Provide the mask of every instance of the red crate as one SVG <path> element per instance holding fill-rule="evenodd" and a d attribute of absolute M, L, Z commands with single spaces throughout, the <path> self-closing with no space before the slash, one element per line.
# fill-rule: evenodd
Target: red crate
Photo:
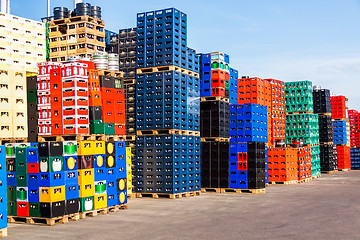
<path fill-rule="evenodd" d="M 117 124 L 116 122 L 115 127 L 115 135 L 126 135 L 126 125 L 124 124 Z"/>
<path fill-rule="evenodd" d="M 27 173 L 39 173 L 39 163 L 27 163 Z"/>
<path fill-rule="evenodd" d="M 29 202 L 21 202 L 19 201 L 15 204 L 17 204 L 17 216 L 28 217 L 29 215 Z"/>

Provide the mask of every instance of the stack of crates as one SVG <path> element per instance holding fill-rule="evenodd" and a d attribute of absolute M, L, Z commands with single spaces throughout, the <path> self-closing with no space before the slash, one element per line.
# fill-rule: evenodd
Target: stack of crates
<path fill-rule="evenodd" d="M 27 95 L 26 73 L 22 71 L 5 70 L 0 72 L 0 92 L 1 96 L 0 103 L 0 108 L 1 112 L 0 119 L 1 123 L 0 128 L 1 138 L 27 138 L 28 134 L 27 121 L 27 100 L 26 93 Z"/>
<path fill-rule="evenodd" d="M 285 144 L 286 137 L 285 120 L 285 82 L 275 79 L 265 79 L 270 83 L 271 93 L 271 105 L 269 110 L 268 108 L 268 130 L 269 138 L 268 140 L 269 146 L 273 146 L 277 144 L 281 145 Z"/>
<path fill-rule="evenodd" d="M 55 104 L 53 100 L 56 97 L 63 99 L 59 102 L 60 108 L 63 108 L 62 114 L 52 115 L 51 118 L 59 118 L 59 122 L 63 122 L 63 129 L 56 133 L 52 131 L 52 135 L 66 135 L 89 134 L 89 95 L 88 91 L 89 89 L 88 85 L 89 81 L 88 70 L 89 66 L 85 63 L 76 62 L 64 63 L 62 69 L 62 74 L 56 75 L 62 86 L 59 97 L 55 93 L 51 92 L 51 105 Z"/>
<path fill-rule="evenodd" d="M 126 161 L 127 179 L 126 183 L 127 191 L 127 196 L 132 195 L 133 182 L 132 169 L 132 156 L 131 147 L 126 147 Z"/>
<path fill-rule="evenodd" d="M 311 154 L 311 147 L 309 146 L 301 146 L 294 144 L 296 145 L 293 145 L 294 148 L 297 152 L 298 164 L 298 182 L 301 183 L 309 181 L 312 179 L 312 173 Z"/>
<path fill-rule="evenodd" d="M 291 183 L 298 182 L 299 176 L 299 165 L 298 152 L 295 148 L 289 147 L 278 147 L 276 148 L 269 148 L 268 155 L 269 177 L 269 182 L 274 182 Z"/>
<path fill-rule="evenodd" d="M 187 15 L 176 9 L 172 8 L 137 14 L 137 68 L 136 91 L 136 128 L 137 132 L 136 143 L 136 193 L 158 193 L 173 194 L 196 191 L 200 191 L 200 91 L 199 68 L 199 58 L 192 49 L 187 48 Z M 166 43 L 162 40 L 166 38 Z"/>
<path fill-rule="evenodd" d="M 38 124 L 37 103 L 37 75 L 35 74 L 28 74 L 26 79 L 27 91 L 27 109 L 28 117 L 27 115 L 28 135 L 28 141 L 31 142 L 37 142 L 38 138 Z"/>
<path fill-rule="evenodd" d="M 285 101 L 286 123 L 286 144 L 292 144 L 298 142 L 302 142 L 306 146 L 310 146 L 311 150 L 312 177 L 319 177 L 321 174 L 320 157 L 319 134 L 319 120 L 318 115 L 313 113 L 314 106 L 313 103 L 313 91 L 312 82 L 308 81 L 298 81 L 296 82 L 289 82 L 285 83 Z"/>
<path fill-rule="evenodd" d="M 65 213 L 68 215 L 73 214 L 79 212 L 79 180 L 79 161 L 77 151 L 77 141 L 62 141 L 63 149 L 63 158 L 65 181 Z"/>
<path fill-rule="evenodd" d="M 238 104 L 238 70 L 231 68 L 230 69 L 230 81 L 229 98 L 229 103 L 232 104 Z"/>
<path fill-rule="evenodd" d="M 102 100 L 102 94 L 100 90 L 100 85 L 99 74 L 98 70 L 89 69 L 89 128 L 90 134 L 104 134 L 106 129 L 105 125 L 103 121 Z"/>
<path fill-rule="evenodd" d="M 336 145 L 335 130 L 333 127 L 331 111 L 330 90 L 326 89 L 322 89 L 314 85 L 313 91 L 314 113 L 318 114 L 319 120 L 319 130 L 320 152 L 320 157 L 321 171 L 324 173 L 334 172 L 337 168 L 337 158 L 334 153 L 335 143 Z"/>
<path fill-rule="evenodd" d="M 78 156 L 78 177 L 79 189 L 80 211 L 83 212 L 93 210 L 95 207 L 95 198 L 94 200 L 95 192 L 95 179 L 94 158 L 96 142 L 92 141 L 80 141 L 77 146 L 78 146 L 77 152 Z M 100 154 L 104 154 L 105 150 L 105 146 L 99 147 L 97 149 Z M 100 161 L 100 157 L 95 159 Z"/>
<path fill-rule="evenodd" d="M 135 28 L 130 28 L 126 29 L 120 29 L 119 32 L 117 42 L 112 45 L 115 45 L 113 51 L 114 52 L 119 54 L 119 70 L 124 72 L 124 78 L 127 79 L 135 79 L 136 77 L 136 49 L 137 29 Z"/>
<path fill-rule="evenodd" d="M 7 183 L 6 162 L 6 150 L 5 146 L 0 146 L 0 230 L 4 231 L 5 228 L 7 228 L 7 214 L 8 216 L 7 209 L 7 200 L 8 196 L 7 191 L 7 186 L 6 181 Z M 2 234 L 5 235 L 7 234 Z"/>
<path fill-rule="evenodd" d="M 215 52 L 206 54 L 201 54 L 200 74 L 201 78 L 200 83 L 201 101 L 200 105 L 201 153 L 201 180 L 202 188 L 229 188 L 229 101 L 237 100 L 237 96 L 233 94 L 237 92 L 237 79 L 238 71 L 229 67 L 229 56 L 223 53 Z"/>
<path fill-rule="evenodd" d="M 37 93 L 38 113 L 39 111 L 38 120 L 38 132 L 39 136 L 43 136 L 52 135 L 52 130 L 55 129 L 55 125 L 58 124 L 56 130 L 62 132 L 62 117 L 57 119 L 61 119 L 61 122 L 55 123 L 52 124 L 52 114 L 51 110 L 53 106 L 51 104 L 51 82 L 54 84 L 58 84 L 57 92 L 60 91 L 57 97 L 61 96 L 61 83 L 58 82 L 58 76 L 51 75 L 51 72 L 54 73 L 53 71 L 60 68 L 62 65 L 61 63 L 49 62 L 43 63 L 38 63 L 38 68 L 39 68 L 38 72 L 37 81 Z M 57 115 L 62 114 L 62 109 L 54 109 L 53 112 L 57 111 Z M 61 98 L 56 100 L 57 104 L 61 103 Z"/>
<path fill-rule="evenodd" d="M 201 92 L 200 97 L 218 96 L 228 98 L 230 97 L 230 73 L 231 73 L 229 65 L 229 55 L 219 52 L 213 52 L 208 54 L 202 54 L 200 59 L 201 63 L 200 62 L 201 70 L 201 77 L 200 86 Z M 234 82 L 235 81 L 236 73 L 237 72 L 233 71 Z"/>
<path fill-rule="evenodd" d="M 351 156 L 351 169 L 354 170 L 360 170 L 360 148 L 351 148 L 350 152 Z"/>
<path fill-rule="evenodd" d="M 334 144 L 336 145 L 338 170 L 351 170 L 350 150 L 351 142 L 350 133 L 351 135 L 350 126 L 350 122 L 348 117 L 347 119 L 347 105 L 346 107 L 347 98 L 344 96 L 331 96 L 330 100 L 331 102 L 331 106 L 333 126 L 333 132 Z"/>
<path fill-rule="evenodd" d="M 127 183 L 126 148 L 124 142 L 86 141 L 65 141 L 63 142 L 53 142 L 10 144 L 6 144 L 7 194 L 7 205 L 8 215 L 12 216 L 33 217 L 52 218 L 67 215 L 124 204 L 127 202 Z"/>
<path fill-rule="evenodd" d="M 123 79 L 118 77 L 112 76 L 108 76 L 100 75 L 100 88 L 102 104 L 102 116 L 103 122 L 105 126 L 105 135 L 126 135 L 126 128 L 125 99 L 125 95 L 123 87 Z"/>
<path fill-rule="evenodd" d="M 50 218 L 61 216 L 65 215 L 65 174 L 64 169 L 63 146 L 63 142 L 43 142 L 38 144 L 39 166 L 39 178 L 38 185 L 40 208 L 40 216 Z M 34 191 L 37 187 L 35 183 L 34 185 L 29 185 L 29 187 L 34 187 Z M 18 156 L 16 156 L 16 162 L 18 162 Z M 18 216 L 22 216 L 17 212 Z M 36 153 L 35 149 L 32 150 Z M 18 153 L 18 147 L 16 151 Z M 31 190 L 29 195 L 31 196 Z M 31 153 L 28 154 L 31 156 Z"/>
<path fill-rule="evenodd" d="M 266 106 L 249 103 L 247 104 L 230 106 L 230 134 L 229 157 L 229 188 L 244 189 L 264 189 L 267 182 L 267 173 L 266 169 L 267 165 L 266 160 L 267 154 L 265 154 L 267 150 L 266 142 L 268 142 L 267 123 L 268 118 L 267 114 L 268 112 Z"/>
<path fill-rule="evenodd" d="M 357 110 L 351 109 L 352 110 L 348 110 L 349 121 L 350 125 L 350 143 L 351 148 L 350 153 L 351 151 L 351 169 L 360 169 L 360 118 L 360 114 Z"/>

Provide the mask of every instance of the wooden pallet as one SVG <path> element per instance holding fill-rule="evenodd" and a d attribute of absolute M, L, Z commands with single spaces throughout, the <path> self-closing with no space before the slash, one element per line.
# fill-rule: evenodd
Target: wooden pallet
<path fill-rule="evenodd" d="M 269 182 L 270 184 L 277 185 L 287 185 L 298 184 L 298 180 L 295 180 L 291 181 L 273 181 Z"/>
<path fill-rule="evenodd" d="M 291 115 L 304 114 L 314 114 L 314 112 L 312 111 L 294 111 L 290 112 L 286 112 L 287 115 Z"/>
<path fill-rule="evenodd" d="M 229 102 L 229 98 L 227 98 L 220 96 L 209 96 L 207 97 L 201 97 L 200 100 L 203 101 L 220 101 Z"/>
<path fill-rule="evenodd" d="M 125 85 L 136 84 L 136 79 L 125 79 L 123 80 L 124 84 Z"/>
<path fill-rule="evenodd" d="M 61 216 L 53 218 L 30 217 L 12 216 L 8 216 L 8 223 L 14 223 L 33 224 L 40 224 L 49 226 L 53 226 L 57 223 L 61 223 L 64 224 L 69 222 L 70 221 L 77 221 L 81 218 L 79 218 L 79 213 L 69 215 Z"/>
<path fill-rule="evenodd" d="M 132 199 L 136 198 L 136 193 L 132 193 L 127 195 L 127 199 Z"/>
<path fill-rule="evenodd" d="M 303 147 L 309 147 L 320 146 L 320 143 L 315 143 L 311 144 L 303 144 Z M 290 146 L 291 146 L 291 145 L 290 144 Z"/>
<path fill-rule="evenodd" d="M 334 145 L 334 143 L 332 142 L 324 142 L 320 143 L 320 145 Z"/>
<path fill-rule="evenodd" d="M 338 172 L 338 170 L 334 170 L 332 171 L 321 171 L 322 174 L 333 174 L 337 172 Z"/>
<path fill-rule="evenodd" d="M 123 72 L 119 71 L 109 70 L 98 70 L 99 72 L 99 76 L 109 76 L 118 78 L 122 78 L 123 76 Z"/>
<path fill-rule="evenodd" d="M 343 171 L 344 172 L 351 171 L 351 169 L 338 169 L 338 171 Z"/>
<path fill-rule="evenodd" d="M 98 134 L 92 134 L 90 135 L 68 135 L 48 136 L 39 136 L 38 138 L 38 142 L 60 141 L 121 141 L 121 136 L 112 135 Z"/>
<path fill-rule="evenodd" d="M 317 176 L 312 176 L 312 179 L 316 179 L 321 177 L 321 174 Z"/>
<path fill-rule="evenodd" d="M 107 214 L 111 212 L 117 212 L 121 210 L 125 210 L 128 209 L 128 205 L 127 204 L 123 204 L 121 205 L 117 205 L 105 208 L 92 210 L 88 211 L 82 212 L 79 213 L 80 219 L 84 219 L 88 217 L 95 217 L 98 215 L 103 215 Z"/>
<path fill-rule="evenodd" d="M 220 193 L 221 191 L 221 189 L 219 188 L 201 188 L 201 192 L 204 193 Z"/>
<path fill-rule="evenodd" d="M 7 235 L 7 228 L 2 228 L 4 229 L 0 229 L 0 237 L 7 237 L 8 233 Z"/>
<path fill-rule="evenodd" d="M 205 138 L 201 138 L 201 142 L 216 142 L 214 141 L 219 142 L 229 142 L 230 140 L 229 138 L 213 137 L 203 137 Z"/>
<path fill-rule="evenodd" d="M 199 73 L 186 69 L 174 65 L 170 65 L 168 66 L 160 66 L 156 67 L 142 68 L 136 69 L 137 74 L 151 73 L 156 72 L 173 71 L 180 72 L 180 73 L 195 77 L 199 77 L 200 76 Z"/>
<path fill-rule="evenodd" d="M 237 189 L 225 188 L 221 188 L 221 193 L 228 193 L 245 194 L 261 194 L 266 192 L 266 189 L 265 188 L 261 189 Z"/>
<path fill-rule="evenodd" d="M 195 196 L 199 196 L 201 195 L 201 191 L 193 191 L 193 192 L 175 193 L 176 194 L 160 193 L 136 193 L 136 198 L 140 198 L 147 197 L 158 199 L 159 198 L 168 198 L 173 199 L 185 197 Z"/>
<path fill-rule="evenodd" d="M 4 145 L 8 143 L 27 143 L 27 138 L 0 138 L 0 145 Z"/>
<path fill-rule="evenodd" d="M 304 183 L 312 181 L 312 178 L 308 178 L 304 179 L 298 180 L 298 183 Z"/>
<path fill-rule="evenodd" d="M 157 129 L 155 130 L 137 130 L 137 135 L 141 135 L 139 136 L 146 135 L 178 135 L 195 136 L 200 136 L 200 132 L 198 131 L 179 130 L 175 129 Z"/>

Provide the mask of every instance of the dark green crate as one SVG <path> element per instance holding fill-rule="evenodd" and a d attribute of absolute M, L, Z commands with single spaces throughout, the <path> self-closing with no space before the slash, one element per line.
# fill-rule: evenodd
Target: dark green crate
<path fill-rule="evenodd" d="M 64 161 L 63 156 L 58 156 L 54 157 L 49 157 L 49 171 L 52 172 L 63 171 L 64 169 Z M 56 169 L 53 168 L 55 167 Z"/>
<path fill-rule="evenodd" d="M 27 177 L 26 173 L 25 175 L 16 174 L 16 183 L 17 187 L 27 187 L 28 185 Z"/>
<path fill-rule="evenodd" d="M 32 217 L 40 217 L 40 203 L 36 202 L 34 203 L 29 203 L 29 216 Z"/>
<path fill-rule="evenodd" d="M 80 198 L 80 212 L 84 212 L 86 211 L 93 210 L 94 208 L 94 196 L 90 196 L 92 197 L 88 197 Z M 92 204 L 91 210 L 90 208 L 86 209 L 85 210 L 85 205 L 87 201 L 88 203 L 89 199 Z"/>
<path fill-rule="evenodd" d="M 7 215 L 10 216 L 17 216 L 17 206 L 16 201 L 7 201 Z"/>
<path fill-rule="evenodd" d="M 26 153 L 27 155 L 26 150 L 28 148 L 24 147 L 16 147 L 15 153 L 16 155 L 15 154 L 16 158 L 16 162 L 26 163 L 27 156 Z"/>
<path fill-rule="evenodd" d="M 27 165 L 26 163 L 16 162 L 16 173 L 22 175 L 26 175 L 27 173 Z"/>
<path fill-rule="evenodd" d="M 16 201 L 16 187 L 11 186 L 7 186 L 7 197 L 8 201 Z"/>
<path fill-rule="evenodd" d="M 90 134 L 105 134 L 105 130 L 104 123 L 102 123 L 102 121 L 98 120 L 100 121 L 92 122 L 91 120 L 89 126 L 90 130 Z"/>
<path fill-rule="evenodd" d="M 104 123 L 105 127 L 104 125 L 105 129 L 105 135 L 115 135 L 115 124 L 113 123 Z"/>
<path fill-rule="evenodd" d="M 27 102 L 30 103 L 37 103 L 37 90 L 32 89 L 28 89 L 27 92 Z"/>

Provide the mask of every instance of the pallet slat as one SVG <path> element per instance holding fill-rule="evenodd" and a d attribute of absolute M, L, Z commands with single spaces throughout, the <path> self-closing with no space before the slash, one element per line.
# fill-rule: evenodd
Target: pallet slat
<path fill-rule="evenodd" d="M 195 196 L 199 196 L 201 195 L 201 191 L 193 191 L 193 192 L 175 193 L 176 194 L 160 193 L 136 193 L 136 198 L 140 198 L 147 197 L 158 199 L 159 198 L 168 198 L 173 199 L 185 197 Z"/>

